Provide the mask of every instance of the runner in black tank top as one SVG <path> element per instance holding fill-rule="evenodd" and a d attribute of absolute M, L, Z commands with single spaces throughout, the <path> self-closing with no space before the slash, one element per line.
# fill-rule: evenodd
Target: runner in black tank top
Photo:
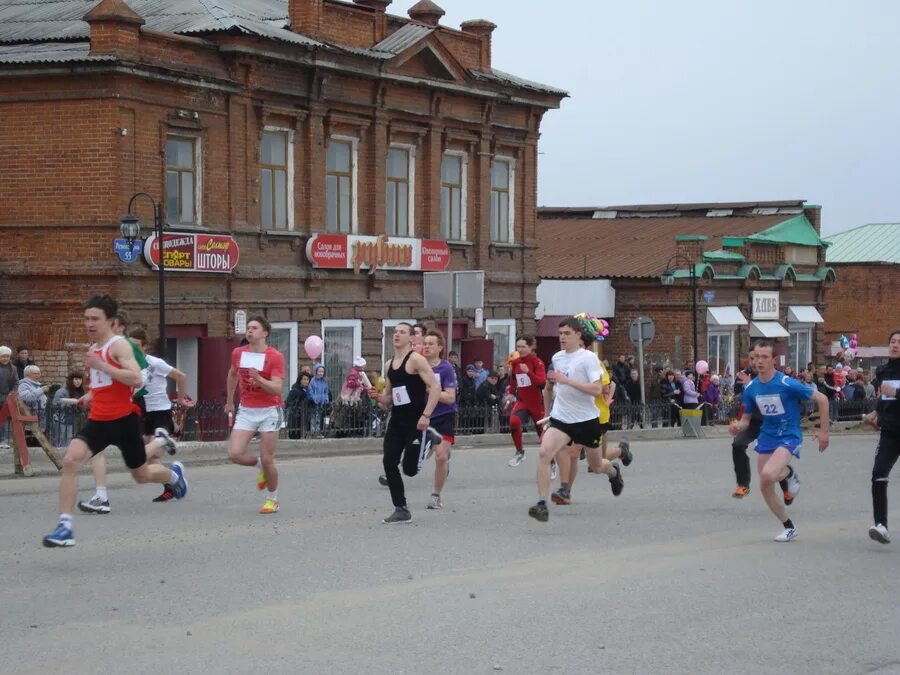
<path fill-rule="evenodd" d="M 411 325 L 402 323 L 395 327 L 393 339 L 395 354 L 394 358 L 385 364 L 387 386 L 384 393 L 379 395 L 370 389 L 370 393 L 383 405 L 391 405 L 391 413 L 384 439 L 383 465 L 395 510 L 384 522 L 389 523 L 410 522 L 411 516 L 407 507 L 403 482 L 398 465 L 402 463 L 403 472 L 408 476 L 416 476 L 419 466 L 419 452 L 403 452 L 408 444 L 418 438 L 428 428 L 431 413 L 437 404 L 440 393 L 440 387 L 426 359 L 412 351 L 410 344 Z"/>

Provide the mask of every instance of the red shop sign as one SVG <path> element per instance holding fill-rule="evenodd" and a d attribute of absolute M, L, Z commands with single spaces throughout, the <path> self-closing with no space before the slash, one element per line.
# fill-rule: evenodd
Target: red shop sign
<path fill-rule="evenodd" d="M 230 236 L 224 235 L 193 233 L 175 233 L 165 232 L 164 237 L 164 265 L 166 270 L 190 272 L 229 273 L 236 267 L 239 259 L 239 248 L 237 242 Z M 158 269 L 159 253 L 159 244 L 155 234 L 147 238 L 144 245 L 144 258 L 153 269 Z"/>

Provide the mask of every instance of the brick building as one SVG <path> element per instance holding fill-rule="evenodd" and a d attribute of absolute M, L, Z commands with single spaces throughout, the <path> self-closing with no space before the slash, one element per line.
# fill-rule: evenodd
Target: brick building
<path fill-rule="evenodd" d="M 586 311 L 610 319 L 611 337 L 602 345 L 605 356 L 612 361 L 620 354 L 636 353 L 627 333 L 634 317 L 648 316 L 655 322 L 656 336 L 645 352 L 646 363 L 680 365 L 695 358 L 709 361 L 712 371 L 721 373 L 743 360 L 752 338 L 765 336 L 778 340 L 777 350 L 793 367 L 805 367 L 809 360 L 821 362 L 826 350 L 822 325 L 826 294 L 834 284 L 835 272 L 825 264 L 825 245 L 820 238 L 820 208 L 795 201 L 567 208 L 543 207 L 539 209 L 538 240 L 539 300 L 537 332 L 542 353 L 553 353 L 558 316 L 573 311 Z M 693 353 L 693 325 L 689 267 L 695 270 L 697 337 L 697 355 Z M 660 276 L 671 271 L 673 285 L 664 288 Z"/>
<path fill-rule="evenodd" d="M 443 11 L 430 0 L 421 0 L 404 18 L 385 13 L 391 0 L 234 0 L 224 5 L 185 0 L 77 0 L 45 4 L 11 0 L 0 6 L 0 248 L 0 342 L 29 345 L 38 358 L 61 357 L 75 365 L 84 347 L 79 305 L 90 292 L 110 292 L 154 335 L 158 319 L 157 275 L 149 265 L 159 254 L 150 199 L 138 198 L 133 207 L 142 224 L 144 258 L 128 265 L 112 252 L 120 221 L 134 193 L 145 192 L 160 204 L 168 228 L 163 248 L 166 267 L 167 355 L 189 374 L 191 394 L 208 400 L 223 397 L 225 356 L 233 343 L 235 312 L 262 313 L 276 326 L 271 341 L 285 353 L 294 378 L 306 335 L 322 334 L 331 382 L 339 383 L 355 355 L 363 354 L 374 367 L 389 348 L 383 337 L 400 320 L 432 317 L 422 309 L 422 269 L 485 270 L 484 327 L 474 327 L 474 310 L 458 314 L 453 336 L 466 351 L 492 348 L 473 339 L 488 335 L 497 354 L 509 352 L 518 333 L 534 328 L 537 142 L 543 113 L 559 106 L 565 92 L 492 69 L 490 21 L 467 21 L 458 30 L 438 24 Z"/>
<path fill-rule="evenodd" d="M 896 309 L 900 287 L 900 223 L 880 223 L 861 226 L 826 238 L 829 245 L 826 258 L 828 265 L 833 267 L 838 275 L 836 283 L 830 292 L 825 314 L 826 339 L 829 344 L 829 355 L 835 355 L 840 348 L 839 341 L 840 336 L 850 337 L 855 334 L 858 342 L 858 355 L 864 365 L 878 364 L 888 356 L 887 343 L 890 332 L 900 327 L 900 314 Z"/>

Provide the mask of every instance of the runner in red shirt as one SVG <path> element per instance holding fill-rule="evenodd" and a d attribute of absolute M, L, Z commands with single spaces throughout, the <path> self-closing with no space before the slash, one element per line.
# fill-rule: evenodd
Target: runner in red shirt
<path fill-rule="evenodd" d="M 77 493 L 78 473 L 87 460 L 111 445 L 119 447 L 126 465 L 137 483 L 172 484 L 176 499 L 184 498 L 188 488 L 181 462 L 173 462 L 171 470 L 159 464 L 148 464 L 139 416 L 133 411 L 132 396 L 133 390 L 142 386 L 142 376 L 131 346 L 123 337 L 113 334 L 112 321 L 118 310 L 116 301 L 108 295 L 94 295 L 85 305 L 84 318 L 87 334 L 93 343 L 85 359 L 85 371 L 89 373 L 91 392 L 78 401 L 82 405 L 90 402 L 88 422 L 70 443 L 64 459 L 59 494 L 60 519 L 56 530 L 42 539 L 46 547 L 66 547 L 75 545 L 72 519 Z"/>
<path fill-rule="evenodd" d="M 523 427 L 529 417 L 534 421 L 539 436 L 543 429 L 537 422 L 544 417 L 543 388 L 546 382 L 546 371 L 544 363 L 534 352 L 535 338 L 527 336 L 518 338 L 516 345 L 519 357 L 511 362 L 508 393 L 515 397 L 516 401 L 509 418 L 511 432 L 516 452 L 508 464 L 514 467 L 520 465 L 525 456 L 522 437 Z"/>
<path fill-rule="evenodd" d="M 275 454 L 278 436 L 284 420 L 283 406 L 281 394 L 284 377 L 284 358 L 280 352 L 266 344 L 271 328 L 269 322 L 261 315 L 248 320 L 246 337 L 249 344 L 233 350 L 228 374 L 225 412 L 233 416 L 235 385 L 240 384 L 240 407 L 234 422 L 229 444 L 228 456 L 230 461 L 245 466 L 256 466 L 259 470 L 257 485 L 259 490 L 267 489 L 266 499 L 259 513 L 270 514 L 279 511 L 277 490 L 278 484 L 278 473 L 275 464 Z M 261 437 L 259 457 L 248 451 L 249 442 L 258 431 Z"/>

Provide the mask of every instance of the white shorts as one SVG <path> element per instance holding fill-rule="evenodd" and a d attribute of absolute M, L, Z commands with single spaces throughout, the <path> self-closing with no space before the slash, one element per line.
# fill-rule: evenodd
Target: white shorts
<path fill-rule="evenodd" d="M 279 406 L 260 408 L 248 408 L 240 406 L 235 420 L 233 428 L 236 429 L 258 432 L 277 432 L 282 426 L 284 420 L 283 409 Z"/>

